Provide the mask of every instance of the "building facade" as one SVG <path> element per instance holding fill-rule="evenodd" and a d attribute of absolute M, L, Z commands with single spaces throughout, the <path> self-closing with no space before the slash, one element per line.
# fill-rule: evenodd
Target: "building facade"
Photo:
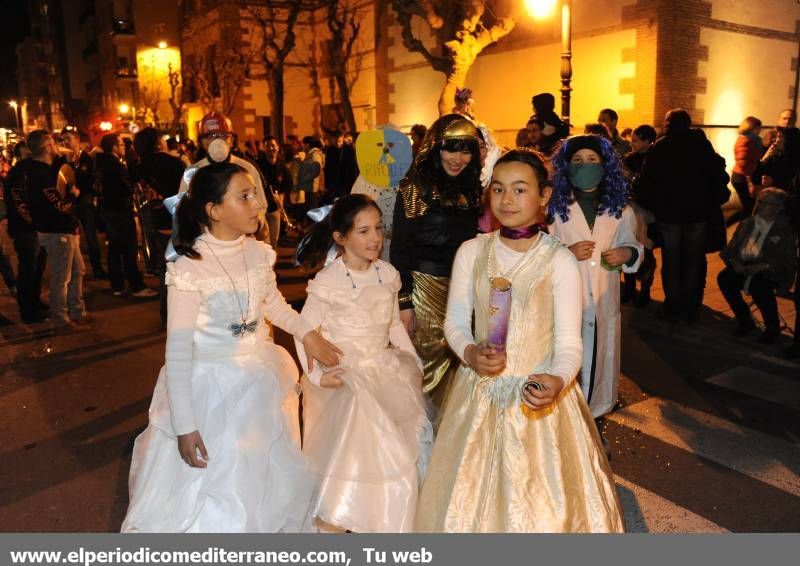
<path fill-rule="evenodd" d="M 745 116 L 756 115 L 767 125 L 774 124 L 781 110 L 797 106 L 798 54 L 800 43 L 800 4 L 795 0 L 752 2 L 730 0 L 572 0 L 573 38 L 572 123 L 576 132 L 597 119 L 599 109 L 610 107 L 619 112 L 621 128 L 647 123 L 660 127 L 667 109 L 681 106 L 690 112 L 695 123 L 705 128 L 718 150 L 729 158 L 738 125 Z M 361 10 L 358 54 L 348 66 L 357 130 L 365 130 L 387 122 L 405 129 L 416 123 L 429 124 L 438 116 L 437 102 L 445 81 L 444 75 L 433 70 L 425 58 L 403 46 L 401 29 L 389 0 L 366 0 L 357 4 Z M 556 14 L 537 21 L 523 13 L 520 0 L 513 32 L 485 50 L 472 65 L 465 84 L 473 90 L 478 118 L 492 128 L 500 142 L 510 146 L 532 112 L 531 97 L 540 92 L 558 93 L 560 85 L 560 21 Z M 211 61 L 224 58 L 234 45 L 244 53 L 260 49 L 259 28 L 247 7 L 264 2 L 212 0 L 188 0 L 182 3 L 182 42 L 184 66 L 202 64 L 214 101 L 202 100 L 196 88 L 190 86 L 187 99 L 194 104 L 189 122 L 197 122 L 211 104 L 222 110 L 226 105 L 239 135 L 259 139 L 271 131 L 269 89 L 256 64 L 234 99 L 225 102 L 224 78 L 215 73 Z M 322 9 L 302 11 L 295 29 L 297 46 L 287 59 L 284 85 L 285 133 L 299 135 L 320 134 L 337 122 L 341 100 L 324 60 L 330 36 Z M 414 17 L 413 27 L 427 47 L 436 48 L 424 20 Z M 499 6 L 514 9 L 517 0 L 501 0 Z"/>
<path fill-rule="evenodd" d="M 261 58 L 264 48 L 264 28 L 257 16 L 268 2 L 225 0 L 191 0 L 183 2 L 182 21 L 182 56 L 189 108 L 189 133 L 196 136 L 196 126 L 203 114 L 212 107 L 227 114 L 242 139 L 260 139 L 274 132 L 266 69 Z M 343 119 L 341 98 L 327 59 L 330 37 L 324 11 L 318 2 L 309 2 L 300 13 L 294 26 L 295 46 L 286 59 L 284 69 L 284 135 L 320 135 L 339 128 Z M 370 0 L 353 1 L 349 6 L 357 10 L 361 25 L 348 66 L 347 77 L 356 125 L 359 131 L 376 125 L 375 86 L 376 82 L 374 2 Z M 286 39 L 287 3 L 273 2 L 276 8 L 275 27 L 275 37 L 280 46 Z M 243 56 L 248 60 L 246 77 L 240 77 L 226 69 L 228 62 Z M 187 73 L 195 77 L 201 74 L 200 86 Z"/>
<path fill-rule="evenodd" d="M 71 96 L 65 58 L 62 5 L 60 0 L 33 0 L 27 3 L 31 34 L 16 47 L 18 68 L 17 79 L 21 121 L 21 127 L 25 130 L 39 128 L 58 129 L 64 127 L 72 116 Z"/>

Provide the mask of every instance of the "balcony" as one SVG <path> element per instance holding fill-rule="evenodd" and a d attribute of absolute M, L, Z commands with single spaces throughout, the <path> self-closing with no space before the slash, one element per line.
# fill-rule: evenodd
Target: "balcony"
<path fill-rule="evenodd" d="M 121 79 L 138 79 L 138 71 L 136 67 L 118 66 L 116 72 L 116 78 Z"/>
<path fill-rule="evenodd" d="M 112 18 L 112 29 L 111 31 L 112 35 L 135 35 L 135 27 L 133 22 L 131 19 L 119 18 Z"/>

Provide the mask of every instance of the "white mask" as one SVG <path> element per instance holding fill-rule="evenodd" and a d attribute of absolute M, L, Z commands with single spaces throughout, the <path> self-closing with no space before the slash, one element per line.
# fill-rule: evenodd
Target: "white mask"
<path fill-rule="evenodd" d="M 224 162 L 227 160 L 230 154 L 230 147 L 227 141 L 223 138 L 215 138 L 208 144 L 208 155 L 210 160 L 217 163 Z"/>

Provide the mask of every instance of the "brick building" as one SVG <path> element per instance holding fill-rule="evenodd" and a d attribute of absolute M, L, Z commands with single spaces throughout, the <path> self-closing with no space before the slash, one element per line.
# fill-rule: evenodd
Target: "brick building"
<path fill-rule="evenodd" d="M 794 0 L 755 2 L 730 0 L 573 0 L 573 65 L 572 122 L 580 131 L 585 123 L 595 121 L 599 110 L 607 106 L 619 111 L 621 125 L 633 127 L 641 123 L 660 124 L 667 109 L 680 106 L 690 111 L 696 123 L 708 126 L 707 131 L 718 146 L 725 148 L 733 143 L 734 129 L 746 115 L 758 116 L 767 124 L 773 124 L 781 110 L 796 105 L 797 59 L 800 40 L 800 4 Z M 558 95 L 560 60 L 560 20 L 556 17 L 542 21 L 520 18 L 512 34 L 485 50 L 473 66 L 466 83 L 473 89 L 479 118 L 493 127 L 503 141 L 512 144 L 516 130 L 524 125 L 531 112 L 530 98 L 537 92 L 549 91 Z M 386 73 L 376 88 L 378 121 L 392 121 L 405 127 L 416 122 L 428 123 L 438 115 L 435 103 L 445 77 L 431 70 L 421 55 L 407 52 L 400 39 L 400 30 L 389 9 L 379 9 L 379 26 L 389 31 L 377 46 L 377 57 Z"/>

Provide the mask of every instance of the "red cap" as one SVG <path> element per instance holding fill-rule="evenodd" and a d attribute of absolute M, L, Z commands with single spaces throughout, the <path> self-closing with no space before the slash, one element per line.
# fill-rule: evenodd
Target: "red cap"
<path fill-rule="evenodd" d="M 211 111 L 203 117 L 200 123 L 200 135 L 205 135 L 215 133 L 231 133 L 230 121 L 222 113 Z"/>

